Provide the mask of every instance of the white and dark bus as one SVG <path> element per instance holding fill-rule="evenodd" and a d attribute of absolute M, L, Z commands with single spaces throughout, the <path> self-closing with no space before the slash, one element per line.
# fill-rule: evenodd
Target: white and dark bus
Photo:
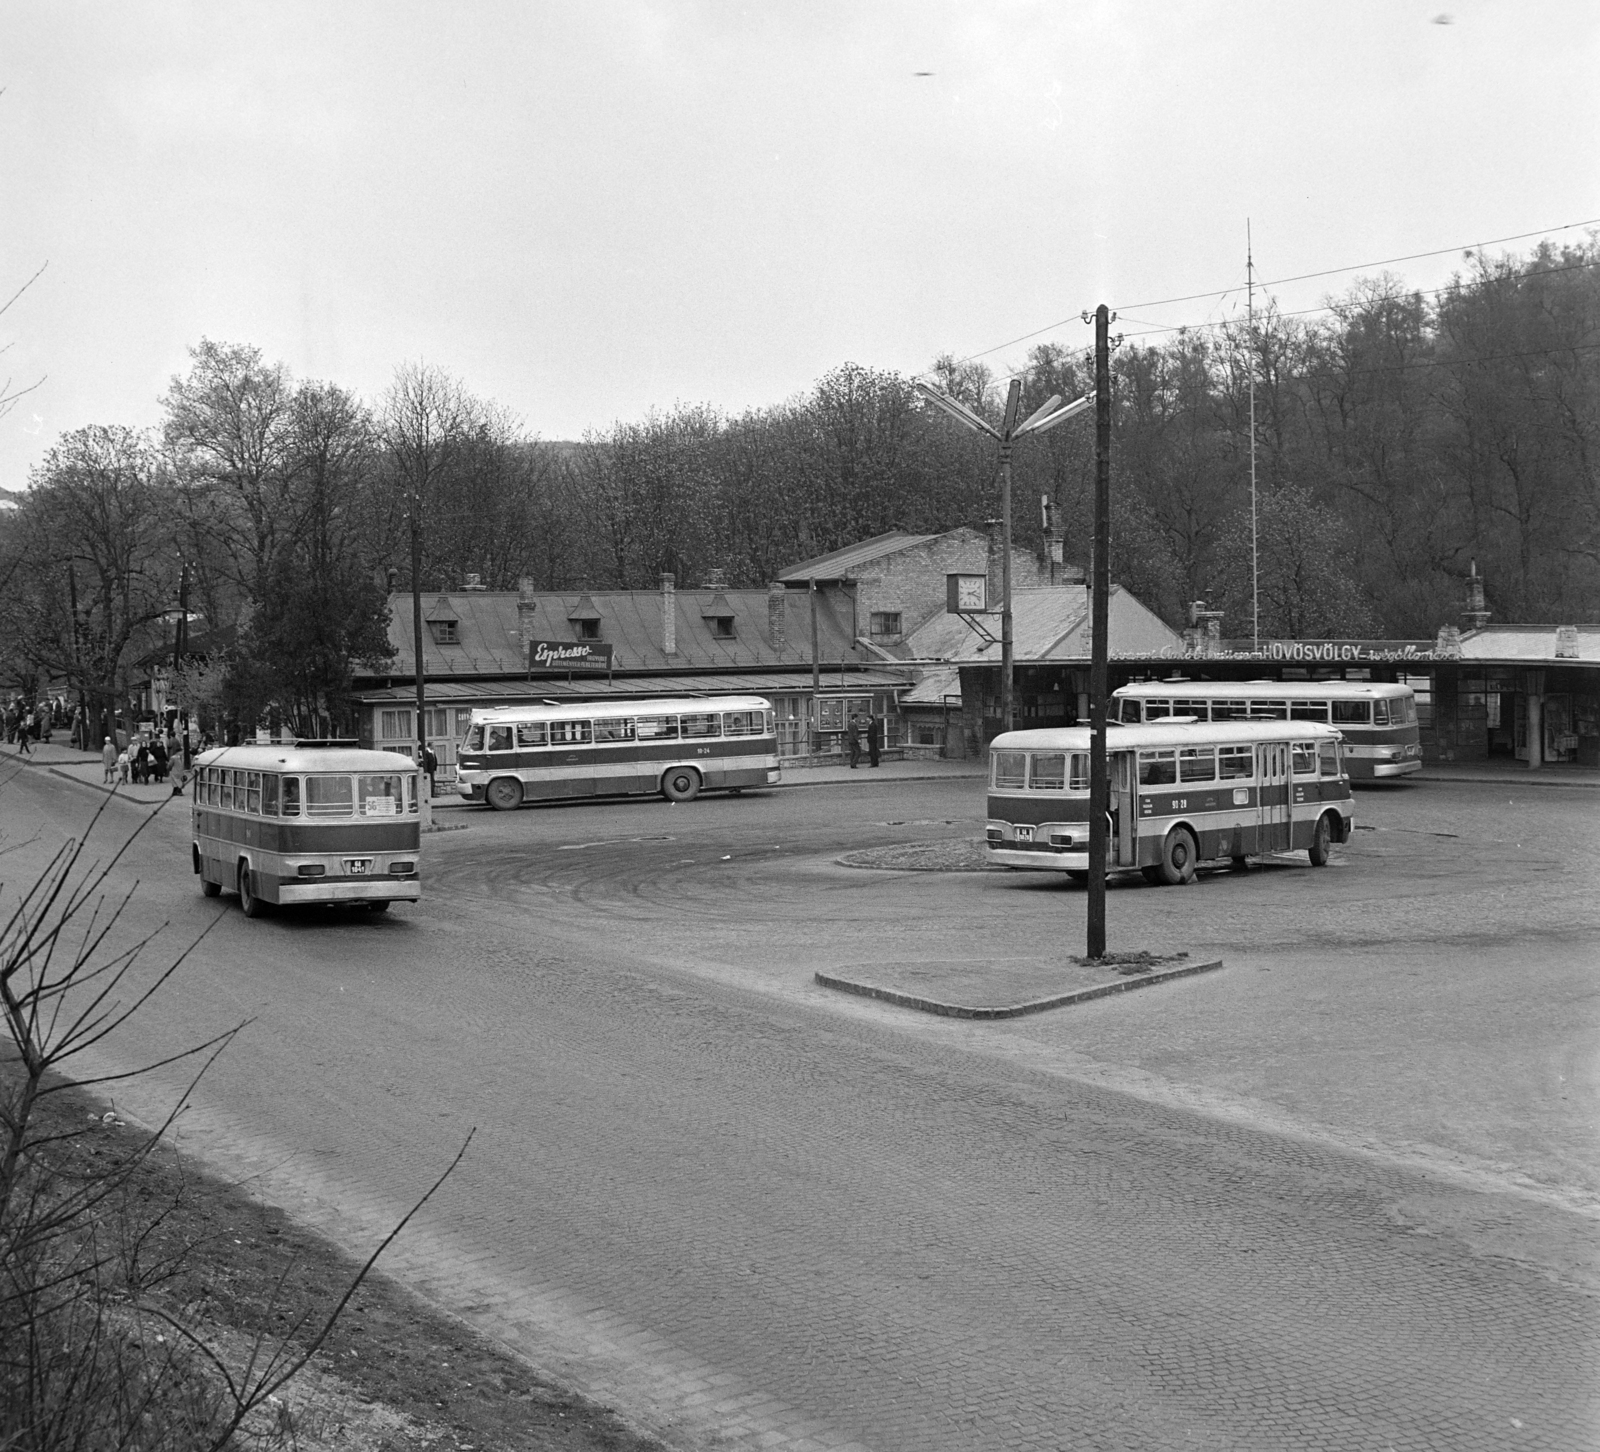
<path fill-rule="evenodd" d="M 772 703 L 759 696 L 707 696 L 590 703 L 550 703 L 475 711 L 457 753 L 457 790 L 465 800 L 509 811 L 527 802 L 582 797 L 659 793 L 671 802 L 687 802 L 703 792 L 775 785 L 781 777 Z"/>
<path fill-rule="evenodd" d="M 192 861 L 206 897 L 237 890 L 245 915 L 259 917 L 269 904 L 344 903 L 383 912 L 395 901 L 416 901 L 421 895 L 419 868 L 420 827 L 419 772 L 410 761 L 393 753 L 359 749 L 342 744 L 286 743 L 218 748 L 196 757 L 192 781 Z"/>
<path fill-rule="evenodd" d="M 1189 724 L 1158 721 L 1151 725 L 1108 726 L 1108 869 L 1138 869 L 1152 883 L 1176 885 L 1192 881 L 1198 864 L 1219 861 L 1243 868 L 1251 855 L 1304 850 L 1315 867 L 1327 864 L 1332 844 L 1348 841 L 1352 824 L 1352 799 L 1338 732 L 1329 724 L 1292 721 L 1242 721 Z M 992 741 L 986 834 L 989 859 L 1006 867 L 1063 872 L 1079 882 L 1088 880 L 1090 728 L 1070 727 L 1006 732 Z"/>
<path fill-rule="evenodd" d="M 1108 708 L 1109 719 L 1127 724 L 1147 724 L 1174 717 L 1214 723 L 1239 720 L 1280 720 L 1329 723 L 1341 734 L 1346 768 L 1352 780 L 1398 778 L 1422 769 L 1420 738 L 1415 693 L 1408 684 L 1355 681 L 1265 681 L 1229 682 L 1173 680 L 1136 682 L 1117 689 Z"/>

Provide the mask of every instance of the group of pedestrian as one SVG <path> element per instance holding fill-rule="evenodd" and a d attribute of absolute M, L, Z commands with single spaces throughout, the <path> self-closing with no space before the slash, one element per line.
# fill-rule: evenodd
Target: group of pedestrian
<path fill-rule="evenodd" d="M 845 742 L 851 770 L 858 768 L 864 744 L 869 758 L 869 767 L 878 768 L 882 738 L 882 723 L 880 718 L 865 716 L 858 713 L 849 718 L 845 733 Z"/>
<path fill-rule="evenodd" d="M 40 741 L 49 742 L 53 730 L 55 710 L 51 702 L 42 701 L 35 706 L 18 698 L 9 704 L 4 711 L 5 738 L 8 744 L 16 745 L 20 755 L 30 755 L 34 744 Z"/>
<path fill-rule="evenodd" d="M 147 737 L 141 733 L 120 750 L 112 737 L 105 737 L 101 751 L 103 766 L 103 781 L 108 784 L 145 784 L 166 782 L 175 765 L 182 761 L 178 739 L 171 731 L 164 734 L 159 731 Z"/>

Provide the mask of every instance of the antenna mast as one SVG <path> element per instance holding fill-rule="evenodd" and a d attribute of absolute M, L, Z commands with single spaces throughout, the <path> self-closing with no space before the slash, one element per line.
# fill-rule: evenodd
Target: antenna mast
<path fill-rule="evenodd" d="M 1248 333 L 1250 495 L 1251 499 L 1252 615 L 1252 630 L 1253 650 L 1260 651 L 1259 618 L 1258 525 L 1257 506 L 1256 415 L 1255 370 L 1254 366 L 1255 340 L 1253 305 L 1253 250 L 1250 221 L 1247 217 L 1247 299 Z"/>

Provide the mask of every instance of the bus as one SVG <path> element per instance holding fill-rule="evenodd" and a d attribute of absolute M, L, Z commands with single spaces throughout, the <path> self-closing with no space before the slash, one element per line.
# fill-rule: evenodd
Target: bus
<path fill-rule="evenodd" d="M 597 703 L 546 703 L 475 711 L 457 754 L 457 791 L 466 801 L 510 811 L 527 802 L 593 796 L 658 793 L 671 802 L 688 802 L 706 790 L 731 790 L 776 784 L 780 779 L 775 717 L 771 702 L 759 696 L 684 697 Z"/>
<path fill-rule="evenodd" d="M 1342 735 L 1345 765 L 1353 781 L 1403 777 L 1422 769 L 1420 738 L 1415 694 L 1410 685 L 1362 681 L 1210 682 L 1169 680 L 1137 682 L 1117 689 L 1108 708 L 1108 719 L 1126 724 L 1145 724 L 1172 717 L 1189 717 L 1200 723 L 1248 719 L 1328 722 Z"/>
<path fill-rule="evenodd" d="M 246 917 L 257 918 L 272 905 L 341 903 L 383 912 L 394 902 L 419 900 L 420 773 L 410 761 L 393 753 L 355 748 L 353 743 L 304 742 L 215 748 L 196 757 L 192 781 L 192 857 L 204 896 L 215 897 L 226 888 L 237 892 Z"/>
<path fill-rule="evenodd" d="M 1352 799 L 1339 732 L 1329 724 L 1288 720 L 1108 726 L 1107 752 L 1109 791 L 1107 864 L 1110 869 L 1139 869 L 1152 884 L 1177 885 L 1192 881 L 1199 863 L 1224 861 L 1243 869 L 1250 855 L 1305 850 L 1313 867 L 1327 864 L 1332 844 L 1348 841 L 1352 828 Z M 992 742 L 986 833 L 989 860 L 1010 868 L 1059 871 L 1082 883 L 1088 876 L 1090 730 L 1086 726 L 1004 732 Z"/>

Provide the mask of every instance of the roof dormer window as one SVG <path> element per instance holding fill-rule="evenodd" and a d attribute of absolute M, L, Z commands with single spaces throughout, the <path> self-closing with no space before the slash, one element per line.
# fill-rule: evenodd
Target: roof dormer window
<path fill-rule="evenodd" d="M 435 644 L 440 645 L 455 644 L 459 643 L 459 622 L 452 619 L 435 619 L 428 622 L 431 635 Z"/>

